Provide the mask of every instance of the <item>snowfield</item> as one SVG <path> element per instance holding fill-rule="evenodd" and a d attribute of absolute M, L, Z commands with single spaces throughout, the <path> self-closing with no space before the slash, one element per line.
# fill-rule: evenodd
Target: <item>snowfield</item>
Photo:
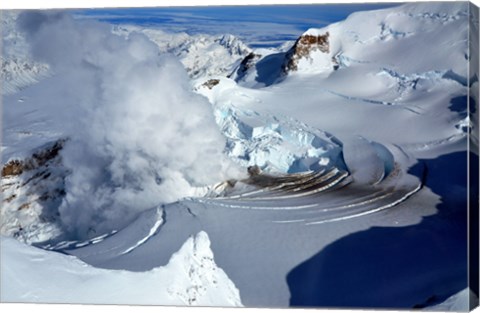
<path fill-rule="evenodd" d="M 201 232 L 186 241 L 178 252 L 174 253 L 166 266 L 139 273 L 122 270 L 115 271 L 95 268 L 86 264 L 71 256 L 54 253 L 22 244 L 14 239 L 2 237 L 2 276 L 1 280 L 2 294 L 2 301 L 11 302 L 55 303 L 116 304 L 158 305 L 241 306 L 239 292 L 221 269 L 216 266 L 212 252 L 209 247 L 210 243 L 207 233 Z M 55 283 L 49 286 L 44 283 L 55 276 Z"/>
<path fill-rule="evenodd" d="M 2 58 L 2 117 L 1 300 L 8 302 L 87 303 L 267 307 L 351 307 L 396 309 L 465 310 L 478 300 L 478 290 L 468 284 L 467 241 L 468 203 L 478 210 L 478 179 L 467 184 L 467 157 L 473 170 L 478 162 L 478 8 L 465 2 L 435 3 L 409 3 L 386 9 L 354 13 L 343 21 L 318 29 L 306 29 L 296 42 L 287 42 L 277 48 L 251 48 L 233 35 L 192 35 L 133 25 L 114 25 L 73 18 L 65 12 L 2 12 L 4 47 Z"/>

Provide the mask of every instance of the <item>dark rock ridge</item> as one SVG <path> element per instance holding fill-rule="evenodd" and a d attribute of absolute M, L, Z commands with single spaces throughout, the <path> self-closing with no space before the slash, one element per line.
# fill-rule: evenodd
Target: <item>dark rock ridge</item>
<path fill-rule="evenodd" d="M 61 151 L 66 141 L 65 139 L 60 139 L 40 147 L 29 157 L 22 159 L 13 159 L 2 166 L 1 191 L 3 196 L 1 201 L 2 209 L 2 216 L 0 227 L 1 235 L 10 236 L 26 243 L 36 243 L 46 240 L 54 239 L 62 227 L 60 219 L 59 208 L 66 194 L 65 185 L 65 179 L 70 172 L 62 163 Z"/>
<path fill-rule="evenodd" d="M 312 52 L 320 51 L 322 53 L 329 54 L 330 50 L 329 31 L 323 34 L 317 35 L 305 34 L 299 37 L 294 44 L 288 51 L 275 53 L 264 56 L 255 52 L 251 52 L 243 58 L 241 62 L 228 77 L 238 82 L 245 78 L 248 73 L 254 68 L 257 72 L 256 81 L 261 82 L 268 86 L 279 78 L 293 71 L 298 71 L 298 63 L 303 58 L 311 58 Z M 338 70 L 341 64 L 337 59 L 338 55 L 331 58 L 332 66 L 334 70 Z"/>
<path fill-rule="evenodd" d="M 226 77 L 231 78 L 235 78 L 239 79 L 244 77 L 247 71 L 254 66 L 257 61 L 262 57 L 262 55 L 251 52 L 243 59 L 238 67 L 231 74 Z"/>
<path fill-rule="evenodd" d="M 320 51 L 324 53 L 330 53 L 329 32 L 324 33 L 326 34 L 316 36 L 307 34 L 301 36 L 287 53 L 285 62 L 283 66 L 283 70 L 286 74 L 291 71 L 298 71 L 298 63 L 300 59 L 304 58 L 308 58 L 311 52 L 316 51 Z"/>
<path fill-rule="evenodd" d="M 207 87 L 209 89 L 211 89 L 218 84 L 219 84 L 220 80 L 216 79 L 211 79 L 202 84 L 202 86 Z"/>
<path fill-rule="evenodd" d="M 11 176 L 16 176 L 21 174 L 24 172 L 39 168 L 44 165 L 49 161 L 56 158 L 63 147 L 65 140 L 61 139 L 52 144 L 51 146 L 48 146 L 43 149 L 39 149 L 37 152 L 33 153 L 32 157 L 28 158 L 24 160 L 19 160 L 15 159 L 11 160 L 2 167 L 1 175 L 2 177 Z"/>

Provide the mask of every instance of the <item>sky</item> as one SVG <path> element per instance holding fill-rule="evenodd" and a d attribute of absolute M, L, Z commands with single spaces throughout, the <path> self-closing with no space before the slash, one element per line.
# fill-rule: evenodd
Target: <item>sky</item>
<path fill-rule="evenodd" d="M 343 20 L 350 14 L 357 11 L 380 9 L 400 5 L 396 3 L 361 3 L 337 4 L 288 5 L 223 6 L 169 7 L 162 7 L 90 9 L 77 10 L 73 12 L 76 18 L 83 19 L 95 19 L 114 24 L 131 24 L 151 27 L 173 32 L 185 32 L 189 34 L 223 34 L 228 33 L 237 36 L 251 47 L 276 46 L 287 40 L 294 40 L 309 28 L 320 28 L 332 23 Z"/>

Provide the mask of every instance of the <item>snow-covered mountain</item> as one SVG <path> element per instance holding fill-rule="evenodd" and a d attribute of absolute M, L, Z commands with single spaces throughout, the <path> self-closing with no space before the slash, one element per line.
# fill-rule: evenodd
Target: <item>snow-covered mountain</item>
<path fill-rule="evenodd" d="M 352 14 L 344 21 L 330 25 L 321 29 L 309 29 L 301 36 L 286 53 L 281 52 L 276 55 L 272 55 L 272 51 L 256 58 L 254 67 L 251 59 L 249 68 L 253 71 L 259 69 L 263 72 L 267 71 L 279 73 L 277 79 L 286 74 L 316 74 L 333 75 L 334 71 L 351 67 L 369 70 L 373 67 L 377 70 L 385 68 L 393 72 L 402 71 L 411 75 L 419 71 L 423 73 L 440 70 L 439 66 L 443 63 L 444 71 L 449 70 L 461 76 L 466 82 L 466 73 L 465 58 L 468 51 L 468 41 L 459 41 L 451 44 L 451 38 L 457 36 L 465 39 L 468 28 L 464 20 L 469 16 L 464 4 L 459 4 L 456 8 L 452 8 L 449 4 L 439 5 L 436 13 L 428 13 L 432 4 L 412 4 L 403 6 L 401 10 L 384 9 L 369 13 L 368 20 L 365 19 L 365 13 L 361 12 Z M 441 51 L 419 44 L 422 40 L 427 43 L 429 39 L 434 39 L 445 49 Z M 259 83 L 265 74 L 257 73 L 254 77 Z M 451 58 L 445 59 L 444 55 L 451 55 Z M 284 71 L 277 71 L 280 66 Z M 406 44 L 408 49 L 402 48 Z M 277 62 L 272 61 L 275 56 Z M 271 66 L 266 66 L 267 61 Z"/>
<path fill-rule="evenodd" d="M 23 88 L 35 83 L 49 75 L 49 69 L 48 65 L 40 62 L 35 62 L 28 57 L 28 45 L 22 35 L 15 26 L 18 12 L 14 11 L 7 11 L 5 10 L 0 12 L 2 30 L 2 52 L 0 56 L 1 66 L 0 79 L 2 83 L 2 95 L 12 94 Z"/>
<path fill-rule="evenodd" d="M 230 34 L 216 36 L 203 34 L 204 35 L 189 35 L 185 33 L 167 33 L 159 29 L 143 28 L 125 25 L 115 27 L 114 32 L 127 36 L 132 32 L 140 32 L 148 36 L 151 40 L 157 44 L 161 52 L 167 53 L 171 53 L 177 57 L 185 67 L 187 71 L 192 78 L 197 78 L 216 75 L 225 76 L 231 72 L 243 58 L 251 52 L 251 49 L 239 39 Z"/>
<path fill-rule="evenodd" d="M 478 111 L 478 74 L 467 67 L 478 55 L 478 10 L 464 2 L 446 3 L 413 3 L 376 11 L 354 13 L 344 21 L 318 29 L 309 29 L 295 41 L 276 48 L 250 49 L 232 35 L 210 36 L 166 33 L 158 29 L 108 25 L 87 21 L 76 21 L 66 16 L 40 16 L 33 27 L 17 31 L 11 18 L 7 28 L 23 46 L 33 45 L 20 62 L 5 53 L 4 80 L 12 83 L 2 90 L 4 109 L 2 120 L 2 234 L 39 247 L 28 247 L 6 238 L 2 239 L 2 298 L 8 301 L 97 302 L 207 305 L 359 307 L 402 308 L 459 308 L 468 292 L 466 248 L 467 211 L 466 158 L 469 139 L 478 155 Z M 33 287 L 11 283 L 7 278 L 17 276 L 22 269 L 37 264 L 38 259 L 51 261 L 60 277 L 47 288 L 37 271 L 21 273 L 35 278 Z M 66 295 L 58 289 L 74 283 L 82 292 Z M 122 298 L 94 291 L 106 289 L 114 283 Z M 58 41 L 41 41 L 60 28 Z M 131 285 L 144 282 L 136 294 Z M 477 41 L 467 39 L 477 31 Z M 48 265 L 41 273 L 52 273 Z M 102 282 L 88 279 L 98 275 Z"/>
<path fill-rule="evenodd" d="M 11 94 L 23 88 L 36 83 L 47 76 L 49 72 L 48 66 L 46 64 L 36 63 L 23 59 L 12 58 L 10 59 L 2 59 L 0 80 L 2 80 L 2 90 L 3 94 Z"/>
<path fill-rule="evenodd" d="M 170 53 L 176 56 L 182 63 L 191 77 L 196 78 L 217 75 L 225 76 L 231 73 L 243 58 L 250 53 L 251 49 L 235 36 L 228 34 L 216 36 L 208 35 L 188 35 L 184 33 L 167 33 L 159 29 L 147 29 L 129 25 L 113 27 L 113 32 L 126 37 L 133 32 L 143 33 L 157 44 L 161 53 Z M 14 27 L 18 13 L 14 11 L 7 11 L 3 13 L 2 24 L 4 50 L 1 60 L 1 74 L 3 93 L 10 94 L 35 83 L 51 74 L 48 65 L 40 62 L 36 62 L 28 58 L 25 40 L 21 34 Z"/>

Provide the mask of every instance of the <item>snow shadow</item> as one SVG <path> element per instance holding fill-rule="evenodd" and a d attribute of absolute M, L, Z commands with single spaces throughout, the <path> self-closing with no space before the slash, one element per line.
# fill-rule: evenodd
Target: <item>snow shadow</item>
<path fill-rule="evenodd" d="M 461 117 L 466 117 L 468 110 L 470 114 L 475 114 L 476 112 L 476 102 L 474 98 L 473 97 L 463 96 L 459 96 L 451 99 L 449 109 L 454 112 L 460 113 L 462 115 L 466 115 Z"/>
<path fill-rule="evenodd" d="M 461 113 L 465 113 L 467 110 L 467 100 L 468 100 L 467 96 L 460 96 L 451 99 L 449 109 L 454 112 Z M 470 98 L 470 101 L 472 101 L 472 98 Z"/>
<path fill-rule="evenodd" d="M 257 75 L 255 79 L 257 82 L 265 84 L 265 86 L 269 86 L 273 84 L 278 81 L 278 79 L 282 77 L 282 66 L 285 59 L 285 53 L 278 53 L 272 54 L 267 56 L 261 60 L 256 64 Z"/>
<path fill-rule="evenodd" d="M 294 268 L 286 277 L 291 294 L 290 305 L 295 306 L 360 308 L 420 308 L 441 302 L 450 296 L 467 287 L 467 152 L 457 152 L 429 160 L 422 160 L 409 170 L 413 174 L 419 172 L 415 169 L 420 166 L 426 166 L 427 173 L 423 178 L 423 183 L 435 193 L 441 196 L 442 202 L 437 207 L 438 213 L 432 216 L 425 217 L 420 224 L 404 227 L 376 227 L 347 236 L 331 244 L 311 258 Z M 476 188 L 472 188 L 473 197 L 478 199 L 478 179 Z M 471 163 L 478 163 L 478 156 L 471 154 Z"/>

